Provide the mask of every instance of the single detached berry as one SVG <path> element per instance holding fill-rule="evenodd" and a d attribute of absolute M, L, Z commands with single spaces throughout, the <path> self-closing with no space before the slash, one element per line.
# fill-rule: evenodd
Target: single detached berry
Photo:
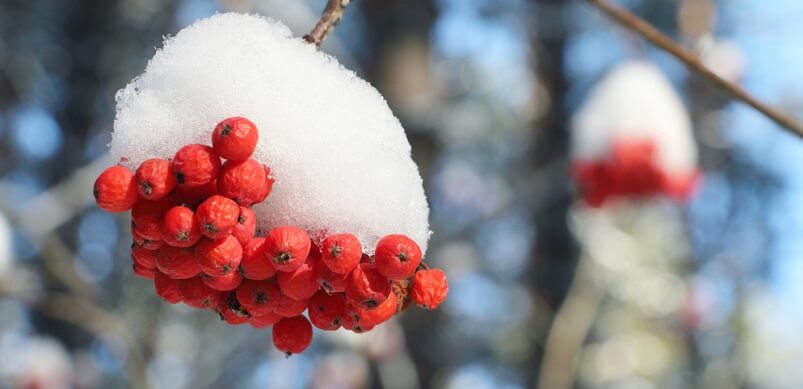
<path fill-rule="evenodd" d="M 221 238 L 231 233 L 238 221 L 240 208 L 235 202 L 228 198 L 220 195 L 213 195 L 201 203 L 198 207 L 196 211 L 197 220 L 202 234 L 207 237 L 213 239 Z"/>
<path fill-rule="evenodd" d="M 319 291 L 309 300 L 308 314 L 310 320 L 314 326 L 323 330 L 333 331 L 338 329 L 342 324 L 344 316 L 346 312 L 347 303 L 345 297 L 342 293 L 329 294 L 323 291 Z"/>
<path fill-rule="evenodd" d="M 293 271 L 301 266 L 306 260 L 310 252 L 311 244 L 308 234 L 303 230 L 296 227 L 288 226 L 274 228 L 268 234 L 264 242 L 265 254 L 276 270 L 283 272 L 288 272 Z"/>
<path fill-rule="evenodd" d="M 139 195 L 144 199 L 153 201 L 163 199 L 175 189 L 176 185 L 176 179 L 173 170 L 172 162 L 162 159 L 148 159 L 140 165 L 135 174 Z"/>
<path fill-rule="evenodd" d="M 279 286 L 283 294 L 291 298 L 298 300 L 310 299 L 319 289 L 317 274 L 316 269 L 317 261 L 313 259 L 306 262 L 292 272 L 280 272 L 276 275 Z"/>
<path fill-rule="evenodd" d="M 249 321 L 249 324 L 256 328 L 261 329 L 269 327 L 276 323 L 284 318 L 284 317 L 275 313 L 267 313 L 267 314 L 256 316 L 252 316 Z"/>
<path fill-rule="evenodd" d="M 380 274 L 388 278 L 397 280 L 406 279 L 412 276 L 421 262 L 422 258 L 422 253 L 420 247 L 411 239 L 403 235 L 396 234 L 386 236 L 379 241 L 376 247 L 374 258 L 376 267 Z"/>
<path fill-rule="evenodd" d="M 351 305 L 348 309 L 354 320 L 364 326 L 374 326 L 382 323 L 388 320 L 396 314 L 398 309 L 398 299 L 392 291 L 386 300 L 374 309 L 370 310 L 357 306 Z"/>
<path fill-rule="evenodd" d="M 279 315 L 286 317 L 291 317 L 295 316 L 300 315 L 306 310 L 309 304 L 309 299 L 300 300 L 296 300 L 292 298 L 282 294 L 280 294 L 278 304 L 274 312 Z"/>
<path fill-rule="evenodd" d="M 247 207 L 240 206 L 238 219 L 231 233 L 238 241 L 244 248 L 255 236 L 257 220 L 254 211 Z"/>
<path fill-rule="evenodd" d="M 221 169 L 221 162 L 219 157 L 211 147 L 199 144 L 190 144 L 181 148 L 175 155 L 173 161 L 173 170 L 178 187 L 194 188 L 203 186 L 215 180 Z"/>
<path fill-rule="evenodd" d="M 121 212 L 129 210 L 134 206 L 138 199 L 137 185 L 133 173 L 128 169 L 122 166 L 112 166 L 103 171 L 96 180 L 94 184 L 93 191 L 94 197 L 99 207 L 108 212 Z"/>
<path fill-rule="evenodd" d="M 250 318 L 250 314 L 241 308 L 233 293 L 229 293 L 225 297 L 221 298 L 218 305 L 215 310 L 223 321 L 230 325 L 241 325 L 249 322 Z"/>
<path fill-rule="evenodd" d="M 340 274 L 348 274 L 359 264 L 362 256 L 362 246 L 359 240 L 354 234 L 345 234 L 329 235 L 322 243 L 322 260 L 329 268 L 333 272 Z"/>
<path fill-rule="evenodd" d="M 249 206 L 264 200 L 263 195 L 266 177 L 264 168 L 255 160 L 250 158 L 242 161 L 227 161 L 223 166 L 217 181 L 219 194 L 230 198 L 242 206 Z"/>
<path fill-rule="evenodd" d="M 157 267 L 161 272 L 174 279 L 186 279 L 194 277 L 201 273 L 201 268 L 196 260 L 193 248 L 181 248 L 165 245 L 159 249 L 156 262 Z"/>
<path fill-rule="evenodd" d="M 206 285 L 215 290 L 226 292 L 228 291 L 232 291 L 239 287 L 243 281 L 242 275 L 238 271 L 233 271 L 225 275 L 213 277 L 206 274 L 202 274 L 201 277 Z"/>
<path fill-rule="evenodd" d="M 338 292 L 345 292 L 345 284 L 348 274 L 340 274 L 333 272 L 321 259 L 316 265 L 317 280 L 320 287 L 326 292 L 330 294 Z"/>
<path fill-rule="evenodd" d="M 285 318 L 276 323 L 273 327 L 272 333 L 274 346 L 280 351 L 284 353 L 288 356 L 301 353 L 308 347 L 312 339 L 312 326 L 307 318 L 301 315 L 293 317 Z"/>
<path fill-rule="evenodd" d="M 411 293 L 411 298 L 418 306 L 428 309 L 436 309 L 445 299 L 448 293 L 448 282 L 445 273 L 439 269 L 432 269 L 428 270 L 419 270 L 414 274 Z"/>
<path fill-rule="evenodd" d="M 145 268 L 150 269 L 156 269 L 156 260 L 158 252 L 155 250 L 149 250 L 135 244 L 132 244 L 131 251 L 131 257 L 134 262 Z"/>
<path fill-rule="evenodd" d="M 221 292 L 215 290 L 207 286 L 199 276 L 187 279 L 178 281 L 179 292 L 184 303 L 192 307 L 201 309 L 204 308 L 213 308 L 218 306 L 221 296 Z"/>
<path fill-rule="evenodd" d="M 258 237 L 250 240 L 243 248 L 243 257 L 240 265 L 240 269 L 245 278 L 253 280 L 264 280 L 269 278 L 276 274 L 276 271 L 264 254 L 264 249 L 263 244 L 266 238 Z"/>
<path fill-rule="evenodd" d="M 157 295 L 169 303 L 174 304 L 181 302 L 181 294 L 179 290 L 179 281 L 171 278 L 165 274 L 157 270 L 155 273 L 154 282 L 155 288 Z"/>
<path fill-rule="evenodd" d="M 351 304 L 367 309 L 374 309 L 387 299 L 391 289 L 390 281 L 368 263 L 362 263 L 356 268 L 355 268 L 346 280 L 346 296 Z"/>
<path fill-rule="evenodd" d="M 164 216 L 161 227 L 162 237 L 166 244 L 176 247 L 190 247 L 195 245 L 201 238 L 202 234 L 195 213 L 189 208 L 185 206 L 175 206 L 168 211 Z"/>
<path fill-rule="evenodd" d="M 214 149 L 220 157 L 230 161 L 241 161 L 250 157 L 253 153 L 256 147 L 259 135 L 256 125 L 247 119 L 240 117 L 230 117 L 217 124 L 213 132 L 212 142 Z"/>
<path fill-rule="evenodd" d="M 272 312 L 274 312 L 281 299 L 281 292 L 275 282 L 269 281 L 256 281 L 247 279 L 236 289 L 236 296 L 241 306 L 253 315 L 257 316 Z"/>
<path fill-rule="evenodd" d="M 143 266 L 136 262 L 133 262 L 132 267 L 133 273 L 138 276 L 145 279 L 154 279 L 156 270 L 147 268 Z"/>
<path fill-rule="evenodd" d="M 215 240 L 204 238 L 195 246 L 195 256 L 201 269 L 205 274 L 216 277 L 223 276 L 233 272 L 237 269 L 241 261 L 243 253 L 242 247 L 233 236 L 229 235 L 222 239 Z"/>

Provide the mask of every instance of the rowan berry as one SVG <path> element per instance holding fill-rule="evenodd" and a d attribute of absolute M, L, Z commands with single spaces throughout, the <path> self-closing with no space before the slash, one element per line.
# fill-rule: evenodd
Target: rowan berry
<path fill-rule="evenodd" d="M 253 153 L 258 142 L 258 131 L 256 125 L 246 118 L 238 117 L 231 117 L 225 119 L 217 124 L 213 132 L 212 142 L 214 149 L 222 158 L 232 161 L 240 161 L 249 158 Z"/>
<path fill-rule="evenodd" d="M 448 282 L 445 273 L 439 269 L 431 269 L 429 270 L 423 269 L 416 272 L 413 278 L 411 293 L 411 298 L 418 306 L 428 309 L 436 309 L 445 299 L 448 293 Z"/>
<path fill-rule="evenodd" d="M 300 315 L 282 319 L 273 326 L 272 334 L 274 346 L 280 351 L 284 353 L 288 356 L 301 353 L 308 347 L 312 339 L 312 327 L 309 321 L 306 317 Z"/>
<path fill-rule="evenodd" d="M 242 275 L 236 271 L 232 271 L 225 275 L 212 277 L 206 274 L 202 274 L 201 277 L 205 284 L 211 288 L 216 290 L 225 292 L 234 290 L 240 286 L 243 281 Z"/>
<path fill-rule="evenodd" d="M 264 255 L 264 247 L 263 245 L 265 238 L 259 237 L 250 240 L 243 248 L 243 257 L 240 265 L 240 269 L 245 278 L 253 280 L 264 280 L 269 278 L 276 274 L 276 270 L 267 259 Z"/>
<path fill-rule="evenodd" d="M 359 264 L 362 256 L 362 246 L 358 238 L 352 234 L 345 233 L 328 236 L 322 243 L 322 253 L 321 258 L 331 271 L 340 274 L 348 274 Z"/>
<path fill-rule="evenodd" d="M 155 274 L 154 281 L 155 288 L 157 295 L 169 303 L 174 304 L 181 302 L 181 294 L 179 290 L 178 281 L 169 277 L 169 276 L 157 270 Z"/>
<path fill-rule="evenodd" d="M 127 168 L 118 165 L 110 167 L 103 171 L 96 180 L 93 187 L 93 195 L 99 207 L 108 212 L 121 212 L 129 210 L 134 206 L 138 199 L 138 195 L 136 181 L 132 172 Z"/>
<path fill-rule="evenodd" d="M 369 310 L 358 306 L 352 305 L 349 306 L 349 314 L 351 314 L 355 320 L 363 326 L 374 326 L 382 323 L 388 320 L 396 314 L 398 310 L 398 298 L 392 291 L 386 300 L 374 309 Z"/>
<path fill-rule="evenodd" d="M 242 247 L 233 236 L 229 235 L 224 238 L 215 240 L 205 238 L 199 241 L 195 248 L 195 255 L 198 263 L 201 269 L 205 274 L 216 277 L 226 275 L 237 270 L 242 258 L 243 252 Z"/>
<path fill-rule="evenodd" d="M 213 195 L 217 194 L 217 180 L 213 180 L 206 184 L 199 187 L 193 188 L 178 187 L 173 191 L 169 197 L 172 201 L 174 205 L 185 205 L 194 208 L 202 202 Z"/>
<path fill-rule="evenodd" d="M 298 300 L 310 299 L 319 289 L 316 267 L 318 261 L 314 258 L 310 258 L 303 264 L 295 270 L 291 272 L 280 272 L 276 275 L 279 286 L 283 294 L 291 298 Z"/>
<path fill-rule="evenodd" d="M 267 234 L 264 244 L 265 250 L 265 255 L 277 271 L 284 272 L 288 272 L 293 271 L 302 265 L 305 261 L 309 254 L 311 246 L 309 237 L 304 230 L 290 226 L 276 227 Z"/>
<path fill-rule="evenodd" d="M 272 187 L 275 181 L 271 176 L 271 171 L 269 167 L 263 165 L 263 168 L 265 176 L 265 180 L 259 195 L 254 203 L 260 203 L 266 200 L 272 191 Z"/>
<path fill-rule="evenodd" d="M 254 238 L 256 230 L 257 219 L 254 211 L 247 207 L 240 206 L 238 219 L 231 233 L 236 238 L 240 244 L 244 247 Z"/>
<path fill-rule="evenodd" d="M 172 162 L 164 159 L 148 159 L 140 165 L 135 174 L 139 195 L 144 199 L 154 201 L 164 198 L 173 191 L 176 186 L 176 179 L 173 173 Z"/>
<path fill-rule="evenodd" d="M 395 234 L 386 236 L 379 241 L 376 247 L 374 258 L 374 262 L 379 273 L 388 278 L 397 280 L 406 279 L 414 274 L 422 259 L 422 253 L 420 248 L 416 242 L 404 235 Z"/>
<path fill-rule="evenodd" d="M 231 233 L 237 223 L 239 215 L 240 208 L 235 202 L 228 198 L 220 195 L 213 195 L 202 202 L 198 207 L 195 213 L 202 234 L 207 237 L 213 239 L 219 239 Z"/>
<path fill-rule="evenodd" d="M 266 280 L 262 281 L 246 280 L 236 289 L 236 296 L 241 306 L 253 315 L 257 316 L 272 312 L 274 312 L 281 299 L 281 292 L 275 282 Z"/>
<path fill-rule="evenodd" d="M 133 262 L 132 265 L 133 273 L 138 276 L 142 278 L 149 279 L 153 279 L 154 277 L 155 269 L 150 269 L 143 266 L 136 262 Z"/>
<path fill-rule="evenodd" d="M 255 160 L 250 158 L 243 161 L 234 162 L 228 160 L 223 166 L 217 181 L 218 189 L 218 193 L 232 199 L 242 206 L 249 206 L 263 200 L 262 198 L 266 177 L 264 168 Z"/>
<path fill-rule="evenodd" d="M 143 267 L 148 269 L 152 269 L 156 268 L 156 260 L 158 252 L 155 250 L 150 250 L 143 247 L 139 246 L 134 243 L 131 247 L 131 257 L 133 261 Z"/>
<path fill-rule="evenodd" d="M 351 331 L 355 333 L 362 333 L 367 332 L 373 329 L 375 325 L 364 324 L 360 323 L 356 320 L 354 315 L 346 314 L 343 319 L 342 327 L 347 330 Z"/>
<path fill-rule="evenodd" d="M 227 294 L 222 298 L 220 300 L 218 305 L 215 310 L 219 315 L 222 320 L 231 325 L 240 325 L 249 322 L 250 318 L 250 314 L 240 307 L 233 292 Z"/>
<path fill-rule="evenodd" d="M 278 304 L 274 312 L 279 315 L 286 317 L 291 317 L 299 315 L 303 313 L 307 308 L 309 304 L 309 299 L 300 300 L 296 300 L 286 295 L 280 294 Z"/>
<path fill-rule="evenodd" d="M 141 237 L 151 240 L 163 240 L 161 229 L 162 220 L 164 215 L 171 207 L 170 203 L 164 200 L 156 201 L 140 200 L 131 210 L 132 229 L 135 229 Z"/>
<path fill-rule="evenodd" d="M 342 325 L 344 315 L 346 311 L 347 303 L 345 297 L 342 293 L 329 294 L 323 291 L 320 291 L 310 298 L 308 309 L 309 318 L 313 325 L 323 330 L 335 331 Z"/>
<path fill-rule="evenodd" d="M 354 305 L 367 309 L 374 309 L 386 300 L 391 290 L 390 281 L 367 263 L 362 263 L 350 273 L 346 280 L 346 298 Z"/>
<path fill-rule="evenodd" d="M 163 241 L 169 245 L 177 247 L 190 247 L 195 245 L 202 237 L 195 213 L 189 208 L 185 206 L 174 206 L 164 215 L 161 227 Z"/>
<path fill-rule="evenodd" d="M 165 245 L 159 249 L 156 261 L 157 268 L 171 278 L 176 279 L 188 279 L 201 274 L 201 268 L 196 260 L 194 253 L 193 248 L 181 248 Z"/>
<path fill-rule="evenodd" d="M 207 286 L 200 277 L 193 277 L 193 278 L 178 280 L 178 286 L 182 301 L 189 306 L 196 308 L 212 308 L 218 306 L 221 296 L 221 292 L 215 290 Z"/>
<path fill-rule="evenodd" d="M 132 223 L 132 229 L 131 231 L 134 242 L 136 245 L 144 248 L 150 250 L 157 250 L 162 247 L 164 242 L 161 240 L 153 240 L 147 239 L 143 237 L 137 232 Z"/>
<path fill-rule="evenodd" d="M 181 148 L 175 155 L 173 161 L 173 170 L 176 180 L 177 186 L 182 187 L 191 188 L 200 187 L 216 179 L 221 169 L 221 162 L 219 157 L 212 147 L 199 144 L 190 144 Z"/>
<path fill-rule="evenodd" d="M 328 293 L 345 292 L 345 281 L 349 274 L 340 274 L 333 272 L 321 259 L 316 265 L 317 281 L 321 288 Z"/>
<path fill-rule="evenodd" d="M 260 329 L 266 328 L 274 324 L 283 319 L 283 316 L 270 312 L 272 313 L 267 313 L 263 315 L 255 316 L 251 316 L 249 323 L 254 327 Z"/>

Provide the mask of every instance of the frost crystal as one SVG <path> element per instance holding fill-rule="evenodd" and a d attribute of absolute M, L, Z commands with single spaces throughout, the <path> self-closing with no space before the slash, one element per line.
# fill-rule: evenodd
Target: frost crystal
<path fill-rule="evenodd" d="M 217 122 L 228 116 L 244 116 L 253 121 L 260 129 L 260 140 L 253 158 L 269 166 L 276 181 L 268 201 L 254 207 L 262 229 L 283 225 L 294 225 L 305 229 L 313 235 L 349 232 L 358 236 L 370 255 L 381 236 L 393 233 L 407 234 L 425 250 L 429 236 L 427 204 L 420 175 L 410 155 L 411 149 L 402 127 L 378 92 L 334 59 L 291 35 L 290 30 L 280 22 L 258 16 L 227 13 L 198 21 L 167 40 L 150 61 L 145 71 L 117 94 L 117 108 L 111 150 L 113 159 L 128 158 L 126 165 L 133 168 L 146 159 L 156 157 L 169 158 L 182 146 L 189 143 L 211 144 L 212 129 Z"/>

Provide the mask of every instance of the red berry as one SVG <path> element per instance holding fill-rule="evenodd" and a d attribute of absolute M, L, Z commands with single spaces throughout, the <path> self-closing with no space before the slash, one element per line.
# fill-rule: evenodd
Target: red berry
<path fill-rule="evenodd" d="M 196 211 L 197 220 L 202 234 L 207 237 L 214 239 L 221 238 L 231 233 L 237 223 L 239 215 L 240 208 L 235 202 L 228 198 L 220 195 L 213 195 L 201 203 L 198 207 Z"/>
<path fill-rule="evenodd" d="M 276 309 L 281 299 L 281 292 L 275 282 L 271 281 L 258 281 L 245 279 L 236 292 L 237 299 L 243 308 L 244 308 L 253 315 L 257 316 L 272 312 Z"/>
<path fill-rule="evenodd" d="M 316 270 L 318 283 L 322 289 L 328 293 L 343 292 L 345 291 L 345 281 L 349 274 L 342 274 L 334 273 L 322 260 L 317 262 L 316 266 Z"/>
<path fill-rule="evenodd" d="M 275 180 L 269 175 L 271 171 L 269 167 L 263 166 L 265 174 L 266 180 L 265 178 L 264 184 L 257 199 L 256 203 L 260 203 L 264 201 L 271 194 L 273 184 Z"/>
<path fill-rule="evenodd" d="M 249 208 L 241 206 L 239 210 L 239 214 L 237 222 L 231 233 L 238 241 L 242 246 L 246 246 L 251 239 L 255 237 L 256 226 L 257 222 L 255 213 Z"/>
<path fill-rule="evenodd" d="M 155 275 L 155 269 L 150 269 L 145 267 L 141 265 L 136 262 L 133 262 L 132 267 L 134 274 L 142 278 L 149 279 L 153 279 Z"/>
<path fill-rule="evenodd" d="M 288 356 L 301 353 L 308 347 L 312 339 L 312 327 L 309 321 L 306 317 L 300 315 L 293 317 L 285 318 L 276 323 L 273 327 L 272 333 L 274 346 L 280 351 L 284 353 Z"/>
<path fill-rule="evenodd" d="M 414 302 L 420 307 L 428 309 L 436 309 L 445 299 L 448 293 L 448 282 L 445 273 L 439 269 L 433 269 L 429 270 L 420 270 L 415 273 L 412 284 L 411 297 Z"/>
<path fill-rule="evenodd" d="M 303 300 L 308 299 L 314 295 L 319 289 L 316 267 L 318 261 L 313 258 L 291 272 L 280 272 L 276 275 L 282 294 L 297 300 Z"/>
<path fill-rule="evenodd" d="M 380 274 L 388 278 L 397 280 L 406 279 L 412 276 L 421 262 L 422 258 L 422 253 L 420 247 L 411 239 L 403 235 L 396 234 L 386 236 L 379 241 L 376 247 L 374 258 L 375 265 Z"/>
<path fill-rule="evenodd" d="M 362 256 L 362 246 L 358 238 L 352 234 L 338 234 L 329 236 L 322 242 L 322 260 L 329 268 L 333 272 L 340 274 L 348 274 L 359 264 Z"/>
<path fill-rule="evenodd" d="M 229 235 L 222 239 L 215 240 L 204 238 L 195 246 L 195 255 L 198 263 L 201 269 L 205 274 L 216 277 L 226 275 L 237 270 L 242 258 L 243 252 L 242 247 L 233 236 Z"/>
<path fill-rule="evenodd" d="M 355 333 L 362 333 L 367 332 L 373 329 L 375 325 L 363 324 L 356 320 L 355 315 L 349 314 L 345 314 L 343 320 L 342 327 L 347 330 L 351 331 Z"/>
<path fill-rule="evenodd" d="M 267 314 L 256 316 L 252 316 L 249 322 L 253 327 L 260 329 L 269 327 L 281 320 L 284 317 L 274 313 L 267 313 Z"/>
<path fill-rule="evenodd" d="M 305 261 L 309 254 L 311 246 L 309 237 L 304 230 L 290 226 L 276 227 L 267 234 L 264 244 L 265 250 L 265 255 L 277 271 L 288 272 L 293 271 L 302 265 Z"/>
<path fill-rule="evenodd" d="M 182 301 L 189 306 L 196 308 L 204 308 L 217 307 L 221 296 L 221 292 L 212 289 L 205 284 L 200 277 L 195 277 L 178 281 L 178 286 Z"/>
<path fill-rule="evenodd" d="M 236 271 L 231 272 L 222 276 L 213 277 L 206 274 L 202 274 L 201 277 L 204 282 L 208 286 L 213 289 L 220 291 L 230 291 L 234 290 L 241 285 L 243 281 L 243 277 L 240 273 Z"/>
<path fill-rule="evenodd" d="M 128 169 L 122 166 L 112 166 L 103 171 L 94 182 L 93 193 L 99 207 L 108 212 L 121 212 L 129 210 L 134 206 L 138 199 L 137 186 L 132 172 Z"/>
<path fill-rule="evenodd" d="M 162 247 L 164 242 L 161 240 L 153 240 L 147 239 L 139 235 L 137 231 L 132 227 L 132 236 L 134 240 L 135 245 L 136 245 L 149 250 L 157 250 Z"/>
<path fill-rule="evenodd" d="M 148 159 L 141 164 L 137 170 L 135 176 L 138 188 L 139 195 L 144 199 L 153 201 L 162 199 L 174 190 L 176 183 L 176 179 L 173 173 L 172 162 L 162 159 Z"/>
<path fill-rule="evenodd" d="M 173 170 L 178 187 L 184 187 L 191 188 L 200 187 L 216 179 L 221 169 L 221 162 L 219 157 L 211 147 L 199 144 L 190 144 L 181 148 L 175 155 L 173 161 Z"/>
<path fill-rule="evenodd" d="M 194 208 L 202 202 L 213 195 L 217 194 L 217 180 L 214 180 L 200 187 L 192 188 L 178 187 L 171 194 L 169 198 L 171 199 L 174 205 L 186 205 L 192 208 Z"/>
<path fill-rule="evenodd" d="M 276 274 L 276 270 L 267 259 L 264 255 L 264 244 L 265 238 L 259 237 L 250 240 L 243 248 L 243 257 L 241 263 L 241 270 L 245 278 L 256 280 L 264 280 L 269 278 Z"/>
<path fill-rule="evenodd" d="M 318 291 L 310 300 L 308 310 L 309 318 L 313 325 L 323 330 L 328 330 L 333 331 L 338 329 L 342 324 L 344 315 L 346 311 L 347 303 L 345 297 L 342 293 L 329 294 L 323 291 Z"/>
<path fill-rule="evenodd" d="M 181 302 L 181 295 L 179 290 L 178 281 L 157 270 L 154 278 L 154 282 L 157 295 L 169 303 L 174 304 Z"/>
<path fill-rule="evenodd" d="M 216 310 L 222 320 L 231 325 L 238 325 L 246 323 L 250 321 L 250 314 L 240 306 L 239 302 L 236 299 L 235 295 L 232 291 L 231 293 L 226 294 L 224 298 L 221 298 Z"/>
<path fill-rule="evenodd" d="M 190 209 L 184 206 L 175 206 L 167 212 L 164 216 L 161 227 L 163 241 L 169 245 L 177 247 L 190 247 L 195 245 L 201 239 L 201 232 L 194 212 Z"/>
<path fill-rule="evenodd" d="M 165 245 L 159 249 L 156 262 L 157 268 L 171 278 L 176 279 L 188 279 L 201 274 L 201 269 L 196 259 L 192 248 L 181 248 Z"/>
<path fill-rule="evenodd" d="M 240 117 L 230 117 L 217 124 L 214 130 L 212 140 L 214 150 L 223 158 L 232 161 L 240 161 L 249 158 L 253 153 L 256 147 L 259 135 L 256 125 L 247 119 Z"/>
<path fill-rule="evenodd" d="M 131 252 L 131 257 L 134 262 L 147 269 L 152 269 L 156 268 L 156 260 L 158 252 L 154 250 L 145 249 L 145 248 L 132 243 Z"/>
<path fill-rule="evenodd" d="M 163 201 L 153 201 L 141 200 L 133 207 L 131 215 L 132 223 L 132 229 L 137 231 L 139 236 L 150 240 L 163 240 L 161 229 L 162 220 L 164 215 L 170 208 L 169 202 Z"/>
<path fill-rule="evenodd" d="M 398 305 L 398 300 L 395 294 L 391 292 L 386 300 L 374 309 L 370 310 L 357 306 L 351 305 L 349 309 L 349 314 L 351 314 L 355 321 L 359 323 L 363 326 L 374 326 L 382 323 L 388 320 L 397 313 Z"/>
<path fill-rule="evenodd" d="M 266 177 L 264 168 L 256 161 L 250 158 L 243 161 L 236 162 L 228 161 L 223 165 L 221 173 L 217 180 L 218 188 L 218 192 L 222 195 L 230 198 L 243 206 L 249 206 L 263 200 L 262 196 L 264 189 Z"/>
<path fill-rule="evenodd" d="M 279 302 L 275 310 L 275 313 L 284 317 L 291 317 L 299 315 L 303 313 L 307 308 L 309 304 L 309 299 L 300 300 L 296 300 L 288 296 L 280 294 L 279 298 Z"/>
<path fill-rule="evenodd" d="M 346 280 L 346 298 L 354 305 L 367 309 L 373 309 L 386 300 L 391 290 L 389 279 L 382 275 L 368 263 L 362 263 L 352 271 Z"/>

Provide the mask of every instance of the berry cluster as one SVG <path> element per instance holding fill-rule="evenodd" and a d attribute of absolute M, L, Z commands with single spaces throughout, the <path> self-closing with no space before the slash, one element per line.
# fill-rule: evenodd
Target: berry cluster
<path fill-rule="evenodd" d="M 361 242 L 354 234 L 336 234 L 315 241 L 302 229 L 292 226 L 277 226 L 262 237 L 256 235 L 257 219 L 251 206 L 267 200 L 273 184 L 269 168 L 251 158 L 258 141 L 258 129 L 246 118 L 234 117 L 223 120 L 214 128 L 212 146 L 192 144 L 181 147 L 172 160 L 152 159 L 144 161 L 134 173 L 120 165 L 107 168 L 94 183 L 94 195 L 99 207 L 112 213 L 131 210 L 132 258 L 134 274 L 153 280 L 157 294 L 169 303 L 183 303 L 193 308 L 216 310 L 222 320 L 231 325 L 248 323 L 257 328 L 273 327 L 273 344 L 287 355 L 304 351 L 312 340 L 312 326 L 332 331 L 342 327 L 357 333 L 368 331 L 407 307 L 411 301 L 424 308 L 435 309 L 446 297 L 448 286 L 444 271 L 429 268 L 422 261 L 422 251 L 413 240 L 403 235 L 389 235 L 378 241 L 373 258 L 364 254 Z"/>

